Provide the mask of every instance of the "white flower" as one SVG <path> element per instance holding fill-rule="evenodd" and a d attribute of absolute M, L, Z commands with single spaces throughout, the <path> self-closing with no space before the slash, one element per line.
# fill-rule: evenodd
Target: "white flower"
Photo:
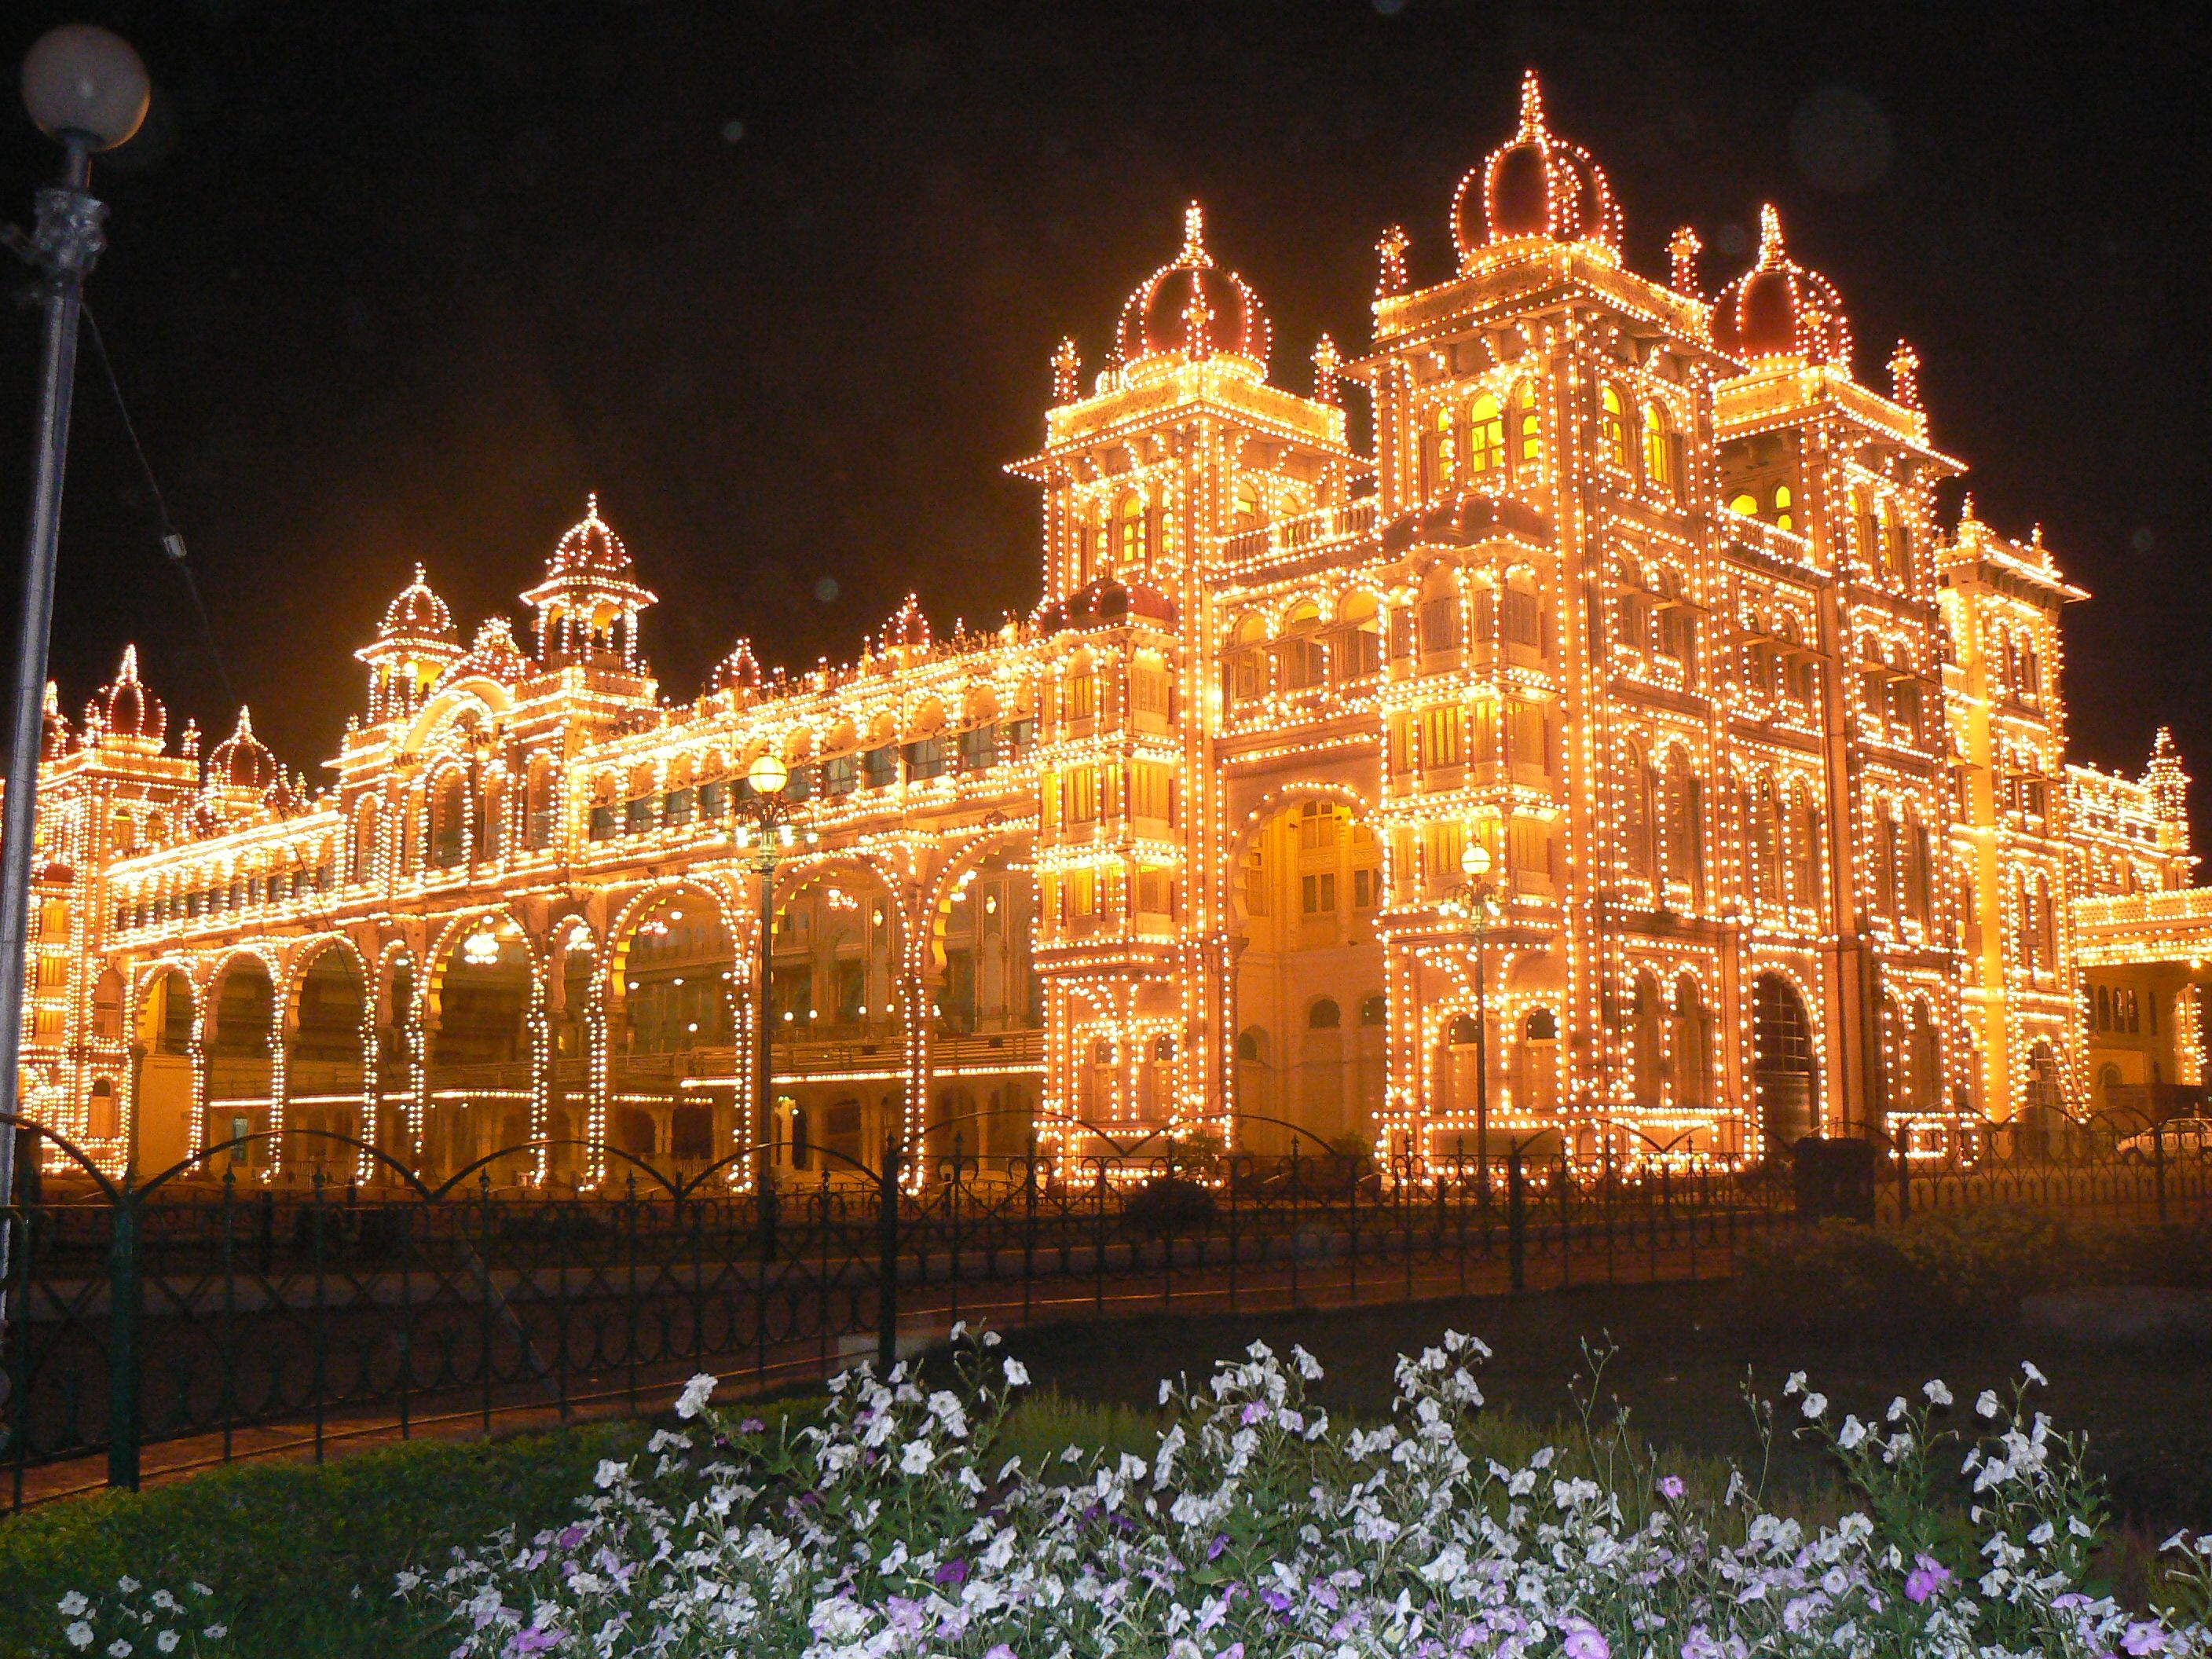
<path fill-rule="evenodd" d="M 1886 1419 L 1893 1424 L 1899 1421 L 1906 1416 L 1909 1409 L 1907 1403 L 1901 1395 L 1893 1399 L 1887 1409 Z"/>
<path fill-rule="evenodd" d="M 908 1443 L 902 1452 L 900 1464 L 901 1472 L 910 1476 L 921 1474 L 928 1470 L 933 1462 L 934 1454 L 927 1441 L 915 1440 Z"/>
<path fill-rule="evenodd" d="M 1953 1403 L 1953 1395 L 1944 1382 L 1941 1378 L 1930 1380 L 1924 1384 L 1922 1391 L 1925 1398 L 1932 1406 L 1947 1407 Z"/>
<path fill-rule="evenodd" d="M 1867 1430 L 1856 1416 L 1847 1416 L 1838 1437 L 1838 1444 L 1847 1450 L 1856 1449 L 1867 1439 Z"/>
<path fill-rule="evenodd" d="M 134 1650 L 132 1644 L 127 1640 L 118 1637 L 109 1644 L 105 1651 L 110 1659 L 130 1659 Z"/>
<path fill-rule="evenodd" d="M 82 1592 L 72 1590 L 64 1595 L 57 1604 L 58 1611 L 65 1617 L 75 1618 L 85 1612 L 88 1605 L 88 1599 Z"/>
<path fill-rule="evenodd" d="M 624 1472 L 623 1465 L 616 1460 L 604 1459 L 599 1462 L 594 1476 L 595 1485 L 602 1490 L 611 1487 L 621 1479 Z"/>
<path fill-rule="evenodd" d="M 1985 1419 L 1994 1419 L 1999 1413 L 2001 1408 L 1997 1397 L 1992 1390 L 1984 1389 L 1978 1396 L 1975 1402 L 1975 1411 Z"/>
<path fill-rule="evenodd" d="M 686 1382 L 675 1404 L 676 1415 L 687 1421 L 696 1418 L 705 1407 L 718 1383 L 718 1378 L 712 1374 L 702 1372 L 694 1376 Z"/>
<path fill-rule="evenodd" d="M 81 1619 L 68 1626 L 64 1632 L 65 1638 L 72 1646 L 81 1650 L 88 1647 L 94 1639 L 94 1632 L 90 1625 Z"/>
<path fill-rule="evenodd" d="M 2047 1386 L 2047 1377 L 2031 1362 L 2023 1361 L 2021 1368 L 2025 1376 L 2029 1382 L 2039 1386 Z"/>
<path fill-rule="evenodd" d="M 1017 1389 L 1028 1386 L 1030 1382 L 1030 1374 L 1022 1362 L 1012 1358 L 1006 1358 L 1003 1362 L 1005 1382 L 1009 1389 Z"/>
<path fill-rule="evenodd" d="M 1802 1414 L 1808 1419 L 1816 1419 L 1824 1413 L 1828 1403 L 1824 1395 L 1815 1390 L 1806 1394 L 1802 1403 Z"/>
<path fill-rule="evenodd" d="M 1791 1373 L 1786 1380 L 1783 1392 L 1785 1397 L 1795 1395 L 1805 1389 L 1807 1379 L 1805 1371 L 1801 1370 Z"/>
<path fill-rule="evenodd" d="M 141 1587 L 139 1582 L 127 1574 L 118 1578 L 117 1584 L 118 1589 L 125 1594 L 135 1594 Z"/>
<path fill-rule="evenodd" d="M 180 1643 L 178 1632 L 164 1629 L 156 1636 L 155 1645 L 160 1653 L 167 1654 L 173 1652 Z"/>

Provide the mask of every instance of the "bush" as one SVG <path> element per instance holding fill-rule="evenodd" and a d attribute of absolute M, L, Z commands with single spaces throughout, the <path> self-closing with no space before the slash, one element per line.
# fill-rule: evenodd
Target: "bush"
<path fill-rule="evenodd" d="M 2039 1292 L 2121 1284 L 2201 1287 L 2212 1284 L 2212 1237 L 2202 1224 L 2124 1227 L 2085 1225 L 2043 1211 L 1992 1206 L 1916 1217 L 1901 1229 L 1875 1231 L 1854 1222 L 1831 1220 L 1754 1243 L 1743 1255 L 1732 1292 L 1737 1320 L 1747 1327 L 1836 1334 L 2002 1331 L 2017 1321 L 2022 1297 Z"/>
<path fill-rule="evenodd" d="M 1152 1179 L 1127 1199 L 1123 1212 L 1130 1224 L 1154 1237 L 1201 1229 L 1210 1224 L 1215 1214 L 1216 1201 L 1211 1190 L 1198 1182 L 1177 1176 L 1163 1176 Z"/>
<path fill-rule="evenodd" d="M 1985 1392 L 1962 1435 L 1945 1426 L 1951 1395 L 1936 1381 L 1873 1424 L 1832 1419 L 1826 1400 L 1790 1379 L 1791 1414 L 1832 1451 L 1864 1506 L 1814 1526 L 1767 1510 L 1759 1481 L 1735 1472 L 1719 1493 L 1697 1492 L 1613 1425 L 1595 1424 L 1584 1391 L 1579 1439 L 1502 1462 L 1478 1430 L 1480 1342 L 1458 1334 L 1400 1366 L 1391 1420 L 1371 1427 L 1335 1425 L 1308 1394 L 1322 1368 L 1301 1349 L 1284 1361 L 1259 1343 L 1201 1386 L 1166 1383 L 1151 1456 L 1073 1445 L 1035 1465 L 1001 1445 L 1021 1365 L 990 1363 L 988 1336 L 959 1353 L 960 1387 L 930 1391 L 902 1366 L 880 1380 L 866 1369 L 836 1379 L 822 1422 L 774 1428 L 702 1409 L 712 1379 L 697 1378 L 678 1407 L 697 1431 L 655 1435 L 641 1457 L 605 1460 L 572 1522 L 528 1535 L 514 1529 L 399 1585 L 463 1659 L 541 1654 L 951 1658 L 1448 1659 L 1470 1653 L 1587 1659 L 1778 1656 L 2212 1655 L 2204 1615 L 2212 1549 L 2180 1541 L 2161 1616 L 2135 1617 L 2087 1583 L 2105 1516 L 2078 1438 L 2057 1435 L 2027 1397 L 2042 1378 L 2027 1366 L 2009 1402 Z"/>

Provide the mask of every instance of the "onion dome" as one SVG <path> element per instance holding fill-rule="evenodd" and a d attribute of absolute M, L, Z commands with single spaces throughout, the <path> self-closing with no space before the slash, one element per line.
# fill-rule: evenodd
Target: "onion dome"
<path fill-rule="evenodd" d="M 1204 245 L 1203 208 L 1194 201 L 1184 210 L 1184 245 L 1174 261 L 1159 268 L 1133 293 L 1122 309 L 1118 332 L 1118 354 L 1125 367 L 1162 356 L 1194 360 L 1224 355 L 1243 359 L 1264 373 L 1272 336 L 1271 327 L 1258 296 L 1239 275 L 1218 266 Z"/>
<path fill-rule="evenodd" d="M 206 783 L 210 789 L 234 789 L 261 794 L 276 781 L 278 768 L 272 754 L 252 732 L 249 708 L 241 707 L 235 731 L 211 750 L 206 764 Z"/>
<path fill-rule="evenodd" d="M 1622 214 L 1604 173 L 1585 149 L 1553 133 L 1545 125 L 1540 86 L 1532 70 L 1522 82 L 1520 125 L 1513 137 L 1463 177 L 1454 198 L 1452 234 L 1463 262 L 1485 245 L 1528 238 L 1547 238 L 1558 242 L 1596 241 L 1618 256 L 1623 236 Z"/>
<path fill-rule="evenodd" d="M 926 651 L 931 647 L 932 639 L 930 626 L 915 595 L 910 592 L 887 622 L 879 642 L 883 649 L 904 648 Z"/>
<path fill-rule="evenodd" d="M 1753 266 L 1719 292 L 1714 302 L 1711 327 L 1715 344 L 1721 350 L 1746 362 L 1785 357 L 1849 370 L 1851 343 L 1848 320 L 1838 292 L 1825 276 L 1798 265 L 1785 254 L 1778 215 L 1771 204 L 1761 209 L 1761 240 Z"/>
<path fill-rule="evenodd" d="M 1172 599 L 1158 589 L 1141 583 L 1125 583 L 1110 577 L 1101 577 L 1060 601 L 1042 607 L 1033 618 L 1039 631 L 1048 634 L 1067 629 L 1108 626 L 1135 620 L 1146 621 L 1170 629 L 1176 625 L 1176 611 Z"/>
<path fill-rule="evenodd" d="M 87 705 L 85 724 L 106 734 L 161 744 L 166 737 L 167 712 L 163 704 L 139 680 L 136 646 L 126 646 L 115 680 L 102 688 Z"/>
<path fill-rule="evenodd" d="M 757 690 L 764 678 L 763 671 L 749 639 L 740 639 L 729 654 L 717 665 L 711 676 L 708 690 L 713 692 L 724 692 L 741 690 Z"/>
<path fill-rule="evenodd" d="M 623 544 L 598 514 L 596 491 L 588 495 L 586 515 L 561 537 L 548 567 L 548 577 L 556 578 L 574 574 L 589 574 L 614 578 L 627 577 L 634 566 Z"/>
<path fill-rule="evenodd" d="M 451 641 L 456 638 L 454 622 L 447 604 L 426 584 L 424 566 L 416 563 L 414 580 L 397 595 L 387 608 L 379 630 L 379 638 L 408 637 Z"/>

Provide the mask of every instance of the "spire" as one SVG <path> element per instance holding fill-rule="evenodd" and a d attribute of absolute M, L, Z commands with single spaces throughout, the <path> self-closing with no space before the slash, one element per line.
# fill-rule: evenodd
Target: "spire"
<path fill-rule="evenodd" d="M 1340 374 L 1342 357 L 1331 336 L 1324 332 L 1318 338 L 1311 356 L 1315 374 L 1315 397 L 1319 402 L 1338 404 L 1341 398 Z"/>
<path fill-rule="evenodd" d="M 1544 131 L 1544 118 L 1540 88 L 1537 73 L 1532 67 L 1524 71 L 1521 91 L 1519 137 L 1524 138 Z"/>
<path fill-rule="evenodd" d="M 1668 246 L 1671 261 L 1672 284 L 1676 291 L 1692 297 L 1698 297 L 1698 257 L 1702 250 L 1702 243 L 1693 228 L 1685 224 L 1673 233 Z"/>
<path fill-rule="evenodd" d="M 2170 728 L 2162 726 L 2157 730 L 2142 784 L 2151 793 L 2159 818 L 2165 824 L 2185 823 L 2187 814 L 2186 796 L 2191 780 L 2182 768 Z"/>
<path fill-rule="evenodd" d="M 1213 263 L 1204 245 L 1204 210 L 1201 204 L 1194 199 L 1188 204 L 1184 211 L 1184 242 L 1178 258 L 1179 264 L 1199 268 L 1210 268 Z"/>
<path fill-rule="evenodd" d="M 1074 402 L 1079 394 L 1080 359 L 1077 344 L 1072 337 L 1063 337 L 1051 358 L 1053 372 L 1053 399 L 1055 406 Z"/>
<path fill-rule="evenodd" d="M 1771 203 L 1762 204 L 1760 213 L 1760 240 L 1756 263 L 1763 266 L 1773 264 L 1782 257 L 1784 252 L 1783 232 L 1778 210 Z"/>
<path fill-rule="evenodd" d="M 139 678 L 137 654 L 135 641 L 125 645 L 117 678 L 117 684 L 137 684 Z"/>
<path fill-rule="evenodd" d="M 1892 379 L 1893 399 L 1908 409 L 1919 410 L 1923 407 L 1919 383 L 1920 360 L 1915 349 L 1906 342 L 1900 339 L 1889 361 L 1888 367 Z"/>
<path fill-rule="evenodd" d="M 1409 285 L 1405 257 L 1411 239 L 1402 226 L 1394 224 L 1387 229 L 1376 245 L 1378 264 L 1377 299 L 1404 293 Z"/>

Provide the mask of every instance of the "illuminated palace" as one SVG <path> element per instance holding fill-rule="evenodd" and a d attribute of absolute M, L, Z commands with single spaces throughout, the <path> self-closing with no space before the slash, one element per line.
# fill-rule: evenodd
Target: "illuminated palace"
<path fill-rule="evenodd" d="M 910 601 L 848 665 L 769 673 L 742 643 L 695 696 L 666 696 L 640 649 L 650 593 L 596 503 L 552 551 L 520 637 L 495 617 L 466 641 L 419 569 L 360 653 L 367 696 L 319 792 L 275 760 L 246 717 L 204 754 L 142 682 L 131 653 L 76 723 L 50 719 L 27 1085 L 44 1119 L 107 1164 L 155 1168 L 244 1134 L 251 1173 L 371 1173 L 371 1159 L 290 1129 L 338 1130 L 433 1172 L 510 1147 L 500 1178 L 591 1182 L 611 1167 L 598 1144 L 692 1170 L 769 1138 L 786 1170 L 868 1158 L 894 1133 L 983 1158 L 1171 1127 L 1268 1152 L 1352 1135 L 1423 1158 L 1470 1149 L 1481 1093 L 1493 1137 L 1735 1158 L 1909 1120 L 1915 1148 L 1934 1153 L 1960 1115 L 2168 1109 L 2201 1079 L 2197 979 L 2212 951 L 2212 890 L 2192 888 L 2181 765 L 2163 735 L 2140 781 L 2067 763 L 2060 619 L 2073 587 L 2040 539 L 1937 518 L 1935 489 L 1962 466 L 1936 447 L 1904 345 L 1879 390 L 1862 380 L 1838 289 L 1792 259 L 1770 208 L 1750 266 L 1705 292 L 1694 233 L 1675 232 L 1665 281 L 1625 264 L 1621 210 L 1597 164 L 1548 126 L 1532 78 L 1515 133 L 1468 173 L 1449 210 L 1450 276 L 1417 286 L 1402 230 L 1382 238 L 1370 347 L 1352 359 L 1320 340 L 1308 393 L 1276 383 L 1261 298 L 1218 259 L 1194 205 L 1178 252 L 1136 289 L 1095 372 L 1060 345 L 1042 448 L 1012 469 L 1042 493 L 1042 596 L 1028 617 L 940 636 Z M 774 1122 L 754 1121 L 757 876 L 732 830 L 749 766 L 770 749 L 788 763 L 799 840 L 773 877 Z M 1371 411 L 1372 451 L 1353 447 L 1343 401 L 1356 390 Z"/>

